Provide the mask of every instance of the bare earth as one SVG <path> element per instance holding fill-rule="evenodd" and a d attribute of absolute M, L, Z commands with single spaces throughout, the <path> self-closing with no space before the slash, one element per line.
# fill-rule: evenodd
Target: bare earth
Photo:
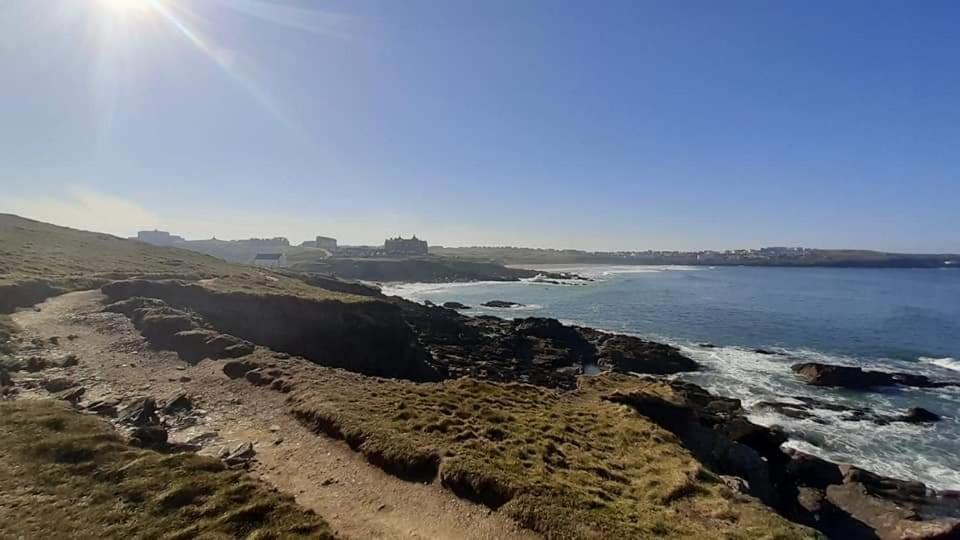
<path fill-rule="evenodd" d="M 185 391 L 194 402 L 198 424 L 170 430 L 171 441 L 184 442 L 201 435 L 211 440 L 201 452 L 216 455 L 223 446 L 233 447 L 246 441 L 254 442 L 257 455 L 252 472 L 281 490 L 294 495 L 300 504 L 321 514 L 339 535 L 347 538 L 532 539 L 540 536 L 519 528 L 512 521 L 481 506 L 459 499 L 436 483 L 427 485 L 401 481 L 370 465 L 343 442 L 331 440 L 308 431 L 285 413 L 285 395 L 238 380 L 231 381 L 221 372 L 222 362 L 206 360 L 194 366 L 181 361 L 175 353 L 150 349 L 125 316 L 101 312 L 103 299 L 99 291 L 87 291 L 58 296 L 40 305 L 38 310 L 20 311 L 13 318 L 22 327 L 25 339 L 59 337 L 55 350 L 78 355 L 80 364 L 57 375 L 73 379 L 87 390 L 85 399 L 153 396 L 160 399 L 178 391 Z M 38 374 L 20 374 L 19 379 L 52 377 L 49 371 Z"/>

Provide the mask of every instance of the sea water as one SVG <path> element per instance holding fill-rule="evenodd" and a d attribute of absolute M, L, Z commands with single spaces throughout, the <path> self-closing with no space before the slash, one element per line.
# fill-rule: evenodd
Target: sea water
<path fill-rule="evenodd" d="M 558 266 L 539 268 L 552 271 L 573 271 L 594 279 L 590 282 L 539 283 L 535 280 L 446 284 L 407 284 L 384 287 L 385 292 L 418 301 L 457 301 L 474 307 L 464 313 L 516 317 L 541 316 L 670 343 L 706 367 L 701 372 L 679 376 L 719 395 L 741 399 L 755 422 L 784 427 L 791 437 L 787 445 L 838 462 L 850 463 L 887 476 L 920 481 L 938 489 L 960 489 L 960 387 L 936 389 L 890 388 L 874 393 L 803 385 L 789 367 L 797 362 L 814 361 L 925 374 L 936 380 L 960 380 L 960 269 L 861 269 L 740 267 Z M 886 425 L 842 420 L 839 414 L 816 410 L 821 421 L 794 419 L 755 406 L 765 400 L 789 401 L 791 396 L 811 397 L 836 404 L 869 407 L 882 414 L 897 414 L 917 405 L 943 415 L 943 421 L 925 425 L 894 423 Z M 493 299 L 523 303 L 524 307 L 507 309 L 482 308 L 479 304 Z M 759 347 L 779 353 L 771 356 L 753 351 Z"/>

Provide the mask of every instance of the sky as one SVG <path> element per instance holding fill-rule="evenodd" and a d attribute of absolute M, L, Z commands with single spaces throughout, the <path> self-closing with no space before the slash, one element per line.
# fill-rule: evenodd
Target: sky
<path fill-rule="evenodd" d="M 372 1 L 168 0 L 2 0 L 0 9 L 0 211 L 122 236 L 157 227 L 191 239 L 285 236 L 296 242 L 318 235 L 336 236 L 342 244 L 377 244 L 388 236 L 416 234 L 435 245 L 503 245 L 589 249 L 725 249 L 774 245 L 960 253 L 960 3 L 954 1 L 818 0 L 641 1 L 437 0 Z"/>

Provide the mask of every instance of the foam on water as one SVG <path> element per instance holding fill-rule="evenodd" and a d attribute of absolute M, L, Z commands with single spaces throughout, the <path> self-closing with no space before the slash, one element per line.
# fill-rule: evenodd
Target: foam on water
<path fill-rule="evenodd" d="M 939 358 L 919 357 L 919 361 L 931 364 L 954 371 L 960 371 L 960 360 L 949 357 Z"/>

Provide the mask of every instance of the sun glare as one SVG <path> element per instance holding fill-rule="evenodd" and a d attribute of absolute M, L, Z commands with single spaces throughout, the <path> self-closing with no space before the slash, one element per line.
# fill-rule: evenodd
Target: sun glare
<path fill-rule="evenodd" d="M 150 13 L 154 7 L 154 0 L 96 0 L 101 7 L 112 16 L 123 19 L 127 19 L 141 17 Z"/>

